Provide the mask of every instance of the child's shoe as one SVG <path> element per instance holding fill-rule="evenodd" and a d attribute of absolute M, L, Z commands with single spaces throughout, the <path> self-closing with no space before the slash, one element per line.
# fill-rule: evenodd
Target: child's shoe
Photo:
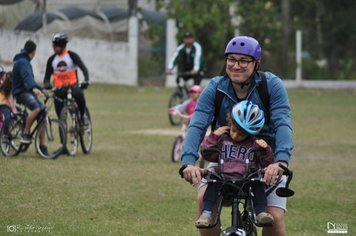
<path fill-rule="evenodd" d="M 203 214 L 200 215 L 199 219 L 195 222 L 195 226 L 198 228 L 202 228 L 207 227 L 209 226 L 211 222 L 212 216 L 207 215 L 203 213 Z"/>
<path fill-rule="evenodd" d="M 256 220 L 257 225 L 261 225 L 261 226 L 265 225 L 272 224 L 274 220 L 273 216 L 271 214 L 264 212 L 262 212 L 257 215 Z"/>

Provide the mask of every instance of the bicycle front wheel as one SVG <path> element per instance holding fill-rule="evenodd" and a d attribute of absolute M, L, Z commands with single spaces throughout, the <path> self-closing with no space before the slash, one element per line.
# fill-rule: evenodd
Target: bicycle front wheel
<path fill-rule="evenodd" d="M 22 133 L 24 128 L 22 121 L 23 120 L 11 120 L 9 126 L 9 134 L 7 139 L 5 141 L 5 137 L 2 135 L 0 135 L 0 143 L 1 151 L 4 156 L 17 156 L 21 151 L 21 141 L 20 143 Z"/>
<path fill-rule="evenodd" d="M 180 159 L 182 151 L 183 141 L 182 137 L 179 136 L 175 138 L 172 148 L 171 158 L 172 162 L 178 162 Z"/>
<path fill-rule="evenodd" d="M 35 146 L 38 153 L 42 158 L 47 159 L 54 159 L 58 157 L 63 151 L 65 147 L 66 140 L 65 129 L 62 123 L 55 119 L 47 118 L 42 121 L 42 123 L 36 133 L 35 140 Z"/>
<path fill-rule="evenodd" d="M 78 128 L 77 117 L 72 110 L 68 109 L 68 106 L 64 106 L 61 112 L 60 116 L 60 120 L 62 123 L 65 129 L 66 133 L 66 150 L 69 155 L 73 156 L 76 154 L 78 147 L 78 136 L 79 138 L 78 132 Z"/>
<path fill-rule="evenodd" d="M 88 108 L 86 107 L 83 119 L 81 119 L 85 121 L 85 124 L 81 124 L 80 133 L 80 141 L 83 153 L 85 154 L 89 154 L 91 152 L 93 140 L 92 124 L 90 114 Z"/>
<path fill-rule="evenodd" d="M 168 108 L 170 108 L 182 103 L 183 103 L 183 96 L 181 92 L 177 91 L 171 95 L 171 96 L 169 100 Z M 171 125 L 176 126 L 180 125 L 182 122 L 182 118 L 179 116 L 168 113 L 168 117 L 171 124 Z"/>

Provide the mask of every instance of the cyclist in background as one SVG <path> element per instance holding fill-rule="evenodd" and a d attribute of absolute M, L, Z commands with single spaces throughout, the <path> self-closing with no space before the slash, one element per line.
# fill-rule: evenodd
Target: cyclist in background
<path fill-rule="evenodd" d="M 54 54 L 50 56 L 47 62 L 46 70 L 44 78 L 44 85 L 46 89 L 51 89 L 52 87 L 50 80 L 53 75 L 53 82 L 52 80 L 53 87 L 58 88 L 55 92 L 56 96 L 63 99 L 67 97 L 67 92 L 69 85 L 72 90 L 72 94 L 75 99 L 79 109 L 80 113 L 81 124 L 85 124 L 86 121 L 83 119 L 86 105 L 85 97 L 82 89 L 86 89 L 89 85 L 89 74 L 87 69 L 78 54 L 74 52 L 67 49 L 68 37 L 65 33 L 55 33 L 52 39 L 52 43 Z M 80 87 L 76 86 L 79 82 L 77 74 L 77 66 L 81 69 L 83 73 L 85 81 L 81 83 Z M 58 118 L 63 107 L 63 102 L 55 99 L 55 107 Z"/>
<path fill-rule="evenodd" d="M 15 111 L 16 110 L 14 101 L 12 95 L 11 90 L 12 92 L 12 73 L 10 72 L 6 72 L 4 71 L 2 66 L 0 66 L 0 111 L 2 118 L 2 128 L 1 130 L 2 140 L 4 143 L 8 143 L 8 139 L 9 125 L 11 117 L 11 111 Z"/>
<path fill-rule="evenodd" d="M 181 104 L 179 104 L 175 106 L 168 109 L 168 112 L 174 114 L 178 112 L 182 113 L 186 113 L 189 117 L 191 117 L 194 112 L 197 102 L 198 99 L 202 90 L 202 88 L 198 85 L 194 85 L 189 89 L 190 97 L 190 98 L 185 101 Z M 188 125 L 189 123 L 190 118 L 187 121 Z"/>
<path fill-rule="evenodd" d="M 174 66 L 178 65 L 178 72 L 184 74 L 183 79 L 186 81 L 193 77 L 195 85 L 200 85 L 202 78 L 204 74 L 205 67 L 203 57 L 203 53 L 200 43 L 196 42 L 194 37 L 191 32 L 186 32 L 183 37 L 183 43 L 179 45 L 174 54 L 168 66 L 166 74 L 172 74 L 172 69 L 173 71 Z M 177 85 L 179 81 L 177 76 Z"/>
<path fill-rule="evenodd" d="M 25 44 L 21 52 L 14 57 L 14 64 L 12 72 L 13 76 L 13 80 L 12 93 L 16 100 L 18 102 L 22 104 L 26 107 L 31 110 L 27 118 L 23 134 L 21 139 L 21 143 L 27 144 L 31 144 L 32 138 L 30 132 L 32 125 L 40 113 L 45 107 L 42 102 L 39 101 L 38 96 L 45 92 L 35 81 L 32 66 L 30 62 L 34 57 L 36 53 L 36 45 L 32 40 L 28 40 Z M 43 131 L 40 131 L 40 147 L 45 154 L 47 148 L 44 144 L 44 135 Z"/>

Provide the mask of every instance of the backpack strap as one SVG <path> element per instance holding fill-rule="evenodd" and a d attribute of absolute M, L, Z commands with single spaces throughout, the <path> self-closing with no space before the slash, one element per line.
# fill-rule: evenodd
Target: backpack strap
<path fill-rule="evenodd" d="M 262 80 L 257 88 L 258 93 L 261 100 L 266 111 L 264 114 L 265 115 L 265 119 L 269 119 L 270 118 L 270 114 L 269 110 L 270 106 L 269 105 L 270 101 L 270 97 L 268 93 L 267 82 L 266 74 L 262 71 L 258 71 L 257 73 L 258 73 Z M 223 99 L 225 95 L 222 91 L 216 89 L 216 93 L 214 103 L 215 109 L 214 114 L 214 118 L 211 124 L 211 129 L 213 132 L 216 128 L 217 121 L 221 107 L 221 104 Z"/>
<path fill-rule="evenodd" d="M 211 124 L 211 131 L 214 131 L 216 128 L 217 121 L 219 114 L 221 106 L 222 101 L 225 95 L 222 91 L 218 90 L 216 90 L 216 93 L 214 103 L 215 109 L 214 114 L 214 118 Z"/>
<path fill-rule="evenodd" d="M 258 87 L 257 85 L 257 90 L 260 98 L 266 111 L 265 114 L 265 119 L 269 119 L 270 117 L 270 110 L 269 112 L 270 106 L 270 97 L 268 93 L 267 82 L 266 74 L 262 71 L 259 71 L 257 72 L 262 79 L 259 85 Z"/>

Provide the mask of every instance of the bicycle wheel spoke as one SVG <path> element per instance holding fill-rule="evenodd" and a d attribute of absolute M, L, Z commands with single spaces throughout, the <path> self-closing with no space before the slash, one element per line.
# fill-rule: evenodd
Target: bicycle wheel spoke
<path fill-rule="evenodd" d="M 49 119 L 44 121 L 36 134 L 35 142 L 37 151 L 39 155 L 46 159 L 53 159 L 57 157 L 62 153 L 65 143 L 65 131 L 63 125 L 57 120 L 53 119 Z M 40 141 L 43 140 L 43 142 Z"/>
<path fill-rule="evenodd" d="M 23 126 L 22 122 L 21 117 L 17 117 L 9 123 L 9 131 L 8 140 L 3 140 L 4 137 L 1 136 L 1 141 L 0 139 L 1 144 L 0 147 L 2 152 L 4 156 L 15 156 L 19 154 L 21 150 L 20 149 L 21 145 L 20 141 L 22 132 L 23 130 Z"/>

